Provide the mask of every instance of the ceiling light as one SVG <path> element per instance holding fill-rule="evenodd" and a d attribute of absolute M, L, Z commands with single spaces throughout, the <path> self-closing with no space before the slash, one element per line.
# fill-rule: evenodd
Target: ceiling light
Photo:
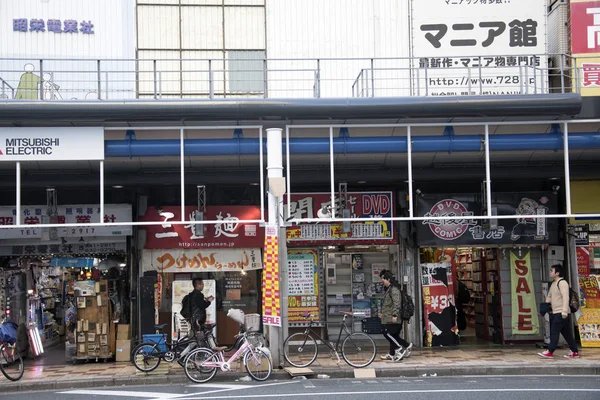
<path fill-rule="evenodd" d="M 113 185 L 112 187 L 116 189 L 121 189 L 125 186 L 121 185 Z"/>
<path fill-rule="evenodd" d="M 257 186 L 260 184 L 257 182 L 253 182 L 248 185 L 252 186 Z"/>
<path fill-rule="evenodd" d="M 359 181 L 356 182 L 359 184 L 364 184 L 368 182 L 364 180 L 363 180 Z"/>

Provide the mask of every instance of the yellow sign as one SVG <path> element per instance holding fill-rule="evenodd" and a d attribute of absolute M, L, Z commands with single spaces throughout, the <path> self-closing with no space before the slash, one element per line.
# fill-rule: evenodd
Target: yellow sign
<path fill-rule="evenodd" d="M 579 214 L 600 213 L 600 204 L 597 199 L 600 198 L 600 181 L 571 181 L 571 191 L 572 213 Z M 600 220 L 589 220 L 571 219 L 571 223 L 583 224 L 590 223 L 600 223 Z"/>
<path fill-rule="evenodd" d="M 573 85 L 579 85 L 579 89 L 582 96 L 596 96 L 600 95 L 600 53 L 589 53 L 587 54 L 574 54 L 573 57 L 575 58 L 576 64 L 575 77 Z"/>
<path fill-rule="evenodd" d="M 512 308 L 512 333 L 526 335 L 539 335 L 539 319 L 537 315 L 537 308 L 532 276 L 530 257 L 530 253 L 526 252 L 523 257 L 519 257 L 515 252 L 510 251 L 511 269 L 511 286 Z"/>
<path fill-rule="evenodd" d="M 600 347 L 600 309 L 580 308 L 583 314 L 577 321 L 579 328 L 581 343 L 582 347 Z"/>

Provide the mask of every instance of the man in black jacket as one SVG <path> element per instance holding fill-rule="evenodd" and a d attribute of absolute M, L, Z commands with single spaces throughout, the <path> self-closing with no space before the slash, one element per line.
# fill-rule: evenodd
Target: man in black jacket
<path fill-rule="evenodd" d="M 206 315 L 206 310 L 214 299 L 214 296 L 209 296 L 206 300 L 202 291 L 204 288 L 204 284 L 202 278 L 196 278 L 192 280 L 194 289 L 191 295 L 192 315 L 191 319 L 192 323 L 192 329 L 195 331 L 200 329 L 202 325 L 206 323 L 207 313 Z"/>

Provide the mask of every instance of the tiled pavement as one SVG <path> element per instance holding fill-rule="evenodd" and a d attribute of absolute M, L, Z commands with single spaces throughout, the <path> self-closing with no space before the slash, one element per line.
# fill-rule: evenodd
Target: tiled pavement
<path fill-rule="evenodd" d="M 448 375 L 560 375 L 600 375 L 600 349 L 581 349 L 581 359 L 572 360 L 561 357 L 569 351 L 558 349 L 554 360 L 546 360 L 537 356 L 538 349 L 531 345 L 526 346 L 506 346 L 500 347 L 415 349 L 412 356 L 398 363 L 379 360 L 379 354 L 371 366 L 380 377 L 391 377 L 433 375 L 441 376 Z M 39 390 L 47 389 L 76 388 L 95 386 L 109 386 L 176 383 L 184 383 L 188 381 L 179 365 L 172 364 L 161 374 L 146 376 L 136 374 L 136 369 L 129 363 L 102 362 L 98 363 L 49 365 L 43 360 L 25 360 L 25 376 L 18 382 L 10 382 L 0 375 L 0 391 Z M 353 377 L 353 369 L 343 362 L 339 366 L 336 361 L 321 353 L 319 357 L 310 368 L 317 374 L 326 374 L 334 378 Z M 218 373 L 219 379 L 232 381 L 242 376 L 242 373 Z M 283 380 L 287 375 L 285 371 L 276 370 L 273 375 Z"/>

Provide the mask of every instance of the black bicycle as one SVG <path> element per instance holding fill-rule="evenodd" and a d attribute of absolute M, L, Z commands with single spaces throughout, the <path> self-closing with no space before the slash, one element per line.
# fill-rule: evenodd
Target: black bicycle
<path fill-rule="evenodd" d="M 156 342 L 144 342 L 137 345 L 132 352 L 132 360 L 135 367 L 142 372 L 150 372 L 156 369 L 160 365 L 161 361 L 172 362 L 177 361 L 182 367 L 185 356 L 198 347 L 212 347 L 216 345 L 213 333 L 213 329 L 217 324 L 206 324 L 192 337 L 180 337 L 179 332 L 177 341 L 166 341 L 162 335 L 160 340 Z M 155 325 L 154 329 L 162 334 L 166 324 Z M 165 347 L 166 351 L 160 349 Z"/>
<path fill-rule="evenodd" d="M 2 335 L 0 333 L 0 370 L 6 378 L 12 381 L 17 381 L 21 379 L 24 373 L 24 366 L 22 358 L 17 346 L 17 343 L 10 343 L 2 339 Z M 2 324 L 13 324 L 13 328 L 16 333 L 17 326 L 10 321 L 6 321 Z"/>
<path fill-rule="evenodd" d="M 315 361 L 318 355 L 318 344 L 322 344 L 328 347 L 335 355 L 339 364 L 340 360 L 339 354 L 340 352 L 345 362 L 351 366 L 357 368 L 362 368 L 371 364 L 376 356 L 376 347 L 375 343 L 371 337 L 364 333 L 352 333 L 346 324 L 347 317 L 364 317 L 364 313 L 358 313 L 344 312 L 340 333 L 335 343 L 324 340 L 323 338 L 312 329 L 313 321 L 309 312 L 303 316 L 307 321 L 310 317 L 309 325 L 304 332 L 296 333 L 289 336 L 284 343 L 284 356 L 287 362 L 292 366 L 300 368 L 309 366 Z M 340 342 L 342 338 L 342 332 L 346 333 L 340 349 Z"/>

